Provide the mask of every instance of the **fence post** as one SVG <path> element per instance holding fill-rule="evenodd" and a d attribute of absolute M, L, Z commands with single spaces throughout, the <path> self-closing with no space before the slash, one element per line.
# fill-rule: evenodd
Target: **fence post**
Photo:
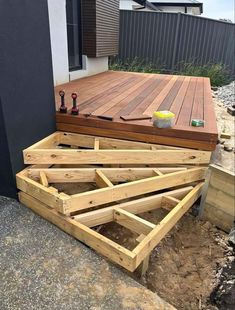
<path fill-rule="evenodd" d="M 182 14 L 180 12 L 178 13 L 177 14 L 176 31 L 176 32 L 173 48 L 172 57 L 171 66 L 171 70 L 174 71 L 176 63 L 177 45 L 178 41 L 180 32 L 180 23 Z"/>

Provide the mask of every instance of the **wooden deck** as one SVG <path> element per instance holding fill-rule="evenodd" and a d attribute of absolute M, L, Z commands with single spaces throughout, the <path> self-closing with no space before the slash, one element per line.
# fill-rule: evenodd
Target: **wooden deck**
<path fill-rule="evenodd" d="M 66 131 L 139 141 L 208 150 L 214 150 L 217 142 L 217 132 L 216 119 L 213 107 L 210 83 L 208 78 L 165 75 L 109 71 L 104 73 L 74 81 L 55 88 L 57 111 L 60 105 L 60 100 L 58 95 L 58 91 L 63 88 L 66 92 L 66 104 L 70 109 L 72 100 L 70 94 L 75 90 L 79 95 L 78 104 L 80 112 L 80 116 L 72 116 L 69 111 L 65 114 L 57 113 L 56 118 L 58 130 Z M 145 114 L 150 115 L 157 110 L 169 110 L 176 114 L 176 123 L 174 127 L 170 129 L 159 129 L 154 127 L 150 120 L 124 121 L 119 116 L 126 115 Z M 206 122 L 204 127 L 191 127 L 191 119 L 202 119 Z M 109 116 L 113 117 L 113 121 L 100 119 L 96 116 Z M 89 117 L 83 115 L 91 113 Z"/>

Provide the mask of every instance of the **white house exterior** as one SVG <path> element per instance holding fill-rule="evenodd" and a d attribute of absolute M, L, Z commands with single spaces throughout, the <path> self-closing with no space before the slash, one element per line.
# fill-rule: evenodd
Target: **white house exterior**
<path fill-rule="evenodd" d="M 86 55 L 82 55 L 82 67 L 77 70 L 69 70 L 68 40 L 67 29 L 66 4 L 66 0 L 48 0 L 49 19 L 50 27 L 51 46 L 52 54 L 53 71 L 54 81 L 54 86 L 59 85 L 70 81 L 76 79 L 106 71 L 108 70 L 108 57 L 90 58 L 89 59 Z"/>
<path fill-rule="evenodd" d="M 197 1 L 191 0 L 181 0 L 183 1 L 177 0 L 164 0 L 160 1 L 152 0 L 148 0 L 149 3 L 153 4 L 156 8 L 156 10 L 161 12 L 178 13 L 183 13 L 195 15 L 201 15 L 202 13 L 202 3 Z M 121 0 L 120 1 L 120 9 L 125 10 L 152 10 L 149 8 L 145 8 L 144 5 L 145 1 Z M 140 5 L 142 1 L 143 5 Z"/>

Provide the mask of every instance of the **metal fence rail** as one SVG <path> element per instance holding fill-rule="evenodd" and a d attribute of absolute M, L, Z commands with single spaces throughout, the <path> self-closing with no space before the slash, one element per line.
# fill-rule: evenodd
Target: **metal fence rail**
<path fill-rule="evenodd" d="M 179 13 L 138 12 L 121 10 L 120 15 L 120 24 L 119 55 L 116 57 L 123 62 L 137 58 L 144 62 L 150 62 L 167 70 L 180 70 L 180 64 L 183 62 L 204 65 L 211 63 L 220 63 L 225 65 L 233 77 L 235 73 L 234 59 L 235 53 L 235 24 Z"/>

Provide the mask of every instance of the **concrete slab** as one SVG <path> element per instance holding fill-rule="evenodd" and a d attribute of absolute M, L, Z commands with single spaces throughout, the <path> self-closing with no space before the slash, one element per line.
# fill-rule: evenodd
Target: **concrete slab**
<path fill-rule="evenodd" d="M 162 309 L 167 310 L 175 309 L 155 294 L 142 286 L 120 270 L 90 249 L 48 222 L 44 220 L 16 201 L 5 197 L 0 197 L 0 272 L 1 276 L 0 287 L 0 310 L 43 309 L 62 309 L 101 310 L 113 310 L 128 309 L 132 310 L 153 309 Z"/>

